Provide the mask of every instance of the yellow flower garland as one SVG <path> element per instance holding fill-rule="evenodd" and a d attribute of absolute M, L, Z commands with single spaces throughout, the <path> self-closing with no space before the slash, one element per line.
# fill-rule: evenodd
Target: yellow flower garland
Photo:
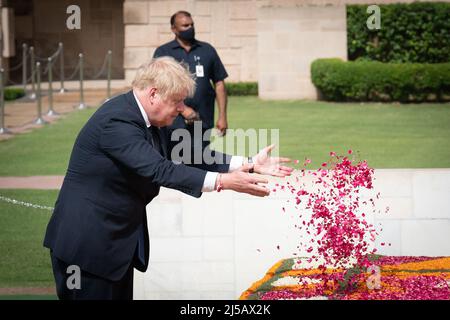
<path fill-rule="evenodd" d="M 439 277 L 446 280 L 450 280 L 450 257 L 438 257 L 423 261 L 384 265 L 380 266 L 381 285 L 383 292 L 398 293 L 400 294 L 405 290 L 397 285 L 397 280 L 410 278 L 419 276 L 434 277 Z M 346 270 L 340 269 L 326 269 L 323 271 L 319 269 L 315 269 L 279 270 L 282 265 L 289 260 L 281 260 L 274 264 L 261 280 L 255 282 L 249 289 L 242 293 L 239 299 L 244 300 L 261 290 L 261 286 L 273 283 L 274 279 L 280 279 L 286 277 L 299 277 L 299 278 L 318 275 L 341 273 Z M 292 292 L 300 292 L 305 293 L 312 292 L 317 285 L 313 283 L 301 285 L 299 284 L 272 286 L 269 290 L 273 291 L 279 291 L 288 290 Z M 367 286 L 359 285 L 359 290 L 348 294 L 345 298 L 352 299 L 357 299 L 370 292 Z M 332 281 L 328 281 L 329 287 L 324 293 L 330 295 L 338 288 Z M 394 275 L 395 279 L 389 283 L 382 280 Z M 372 274 L 366 271 L 364 280 Z M 377 265 L 376 260 L 373 265 Z"/>

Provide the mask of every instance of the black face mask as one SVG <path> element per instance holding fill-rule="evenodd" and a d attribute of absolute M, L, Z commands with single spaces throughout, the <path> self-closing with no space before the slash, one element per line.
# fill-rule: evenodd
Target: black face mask
<path fill-rule="evenodd" d="M 178 34 L 178 37 L 183 40 L 191 42 L 195 39 L 195 31 L 194 27 L 192 27 L 184 31 L 180 31 Z"/>

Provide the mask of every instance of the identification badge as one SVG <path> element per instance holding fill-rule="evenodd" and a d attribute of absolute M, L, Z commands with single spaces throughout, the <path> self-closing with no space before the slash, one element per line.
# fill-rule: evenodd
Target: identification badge
<path fill-rule="evenodd" d="M 204 77 L 204 72 L 203 65 L 196 65 L 196 76 L 199 77 Z"/>

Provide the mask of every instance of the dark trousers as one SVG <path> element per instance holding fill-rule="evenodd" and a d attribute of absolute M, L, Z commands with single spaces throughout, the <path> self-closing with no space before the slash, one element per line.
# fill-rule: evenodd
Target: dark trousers
<path fill-rule="evenodd" d="M 113 281 L 102 278 L 84 271 L 85 270 L 80 270 L 80 289 L 73 288 L 75 272 L 69 268 L 70 265 L 59 259 L 50 252 L 53 271 L 55 279 L 57 294 L 60 300 L 133 300 L 133 263 L 131 263 L 129 268 L 122 279 L 118 281 Z"/>

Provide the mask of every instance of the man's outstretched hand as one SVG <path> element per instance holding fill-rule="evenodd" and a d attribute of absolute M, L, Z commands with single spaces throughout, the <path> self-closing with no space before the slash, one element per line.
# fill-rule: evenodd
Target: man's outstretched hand
<path fill-rule="evenodd" d="M 254 167 L 254 172 L 256 173 L 273 176 L 280 177 L 290 176 L 294 169 L 281 164 L 291 162 L 291 158 L 281 157 L 271 157 L 270 155 L 271 151 L 275 148 L 275 144 L 273 144 L 262 149 L 257 155 L 253 157 Z"/>
<path fill-rule="evenodd" d="M 262 197 L 270 195 L 270 190 L 265 186 L 260 184 L 266 184 L 269 182 L 263 178 L 256 175 L 252 175 L 248 173 L 252 166 L 253 165 L 248 164 L 243 166 L 238 170 L 231 173 L 219 174 L 216 183 L 216 190 L 220 183 L 220 188 L 226 190 L 231 190 L 242 193 L 246 193 L 252 195 Z"/>

